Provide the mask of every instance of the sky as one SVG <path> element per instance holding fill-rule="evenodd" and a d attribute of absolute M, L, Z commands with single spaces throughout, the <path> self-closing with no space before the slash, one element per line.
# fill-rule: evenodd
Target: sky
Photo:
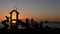
<path fill-rule="evenodd" d="M 21 14 L 19 14 L 19 19 L 31 18 L 29 19 L 33 18 L 38 21 L 38 20 L 42 20 L 55 21 L 60 21 L 60 0 L 0 0 L 0 21 L 6 18 L 5 17 L 5 16 L 9 16 L 10 17 L 9 11 L 10 12 L 14 9 L 16 8 L 14 7 L 17 7 L 17 11 Z"/>

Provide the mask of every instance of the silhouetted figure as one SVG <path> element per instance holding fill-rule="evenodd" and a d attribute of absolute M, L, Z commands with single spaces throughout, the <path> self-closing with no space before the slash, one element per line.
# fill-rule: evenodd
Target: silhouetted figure
<path fill-rule="evenodd" d="M 48 23 L 47 19 L 45 22 L 44 20 L 44 23 Z"/>
<path fill-rule="evenodd" d="M 43 29 L 43 22 L 41 20 L 40 25 L 40 30 L 42 33 Z"/>
<path fill-rule="evenodd" d="M 33 28 L 34 24 L 34 19 L 32 17 L 31 21 L 31 25 Z"/>
<path fill-rule="evenodd" d="M 9 17 L 5 16 L 7 21 L 8 23 L 9 21 Z"/>
<path fill-rule="evenodd" d="M 8 26 L 9 21 L 9 17 L 5 16 L 6 18 L 6 20 L 2 21 L 2 23 L 5 27 L 3 28 L 7 29 L 9 25 Z"/>
<path fill-rule="evenodd" d="M 26 18 L 26 26 L 28 30 L 30 27 L 30 22 L 28 18 Z"/>

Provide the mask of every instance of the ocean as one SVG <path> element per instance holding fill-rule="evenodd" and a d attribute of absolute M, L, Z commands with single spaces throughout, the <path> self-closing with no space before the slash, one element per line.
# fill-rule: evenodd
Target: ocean
<path fill-rule="evenodd" d="M 54 28 L 60 28 L 60 23 L 43 23 L 43 27 L 48 26 Z"/>
<path fill-rule="evenodd" d="M 54 28 L 60 28 L 60 23 L 43 23 L 43 27 L 48 26 Z M 0 28 L 3 28 L 4 26 L 4 25 L 0 23 Z"/>

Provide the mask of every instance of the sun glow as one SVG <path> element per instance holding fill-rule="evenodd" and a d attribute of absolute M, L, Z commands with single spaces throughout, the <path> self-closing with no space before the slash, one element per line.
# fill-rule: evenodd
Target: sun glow
<path fill-rule="evenodd" d="M 12 21 L 12 23 L 16 23 L 16 21 Z"/>

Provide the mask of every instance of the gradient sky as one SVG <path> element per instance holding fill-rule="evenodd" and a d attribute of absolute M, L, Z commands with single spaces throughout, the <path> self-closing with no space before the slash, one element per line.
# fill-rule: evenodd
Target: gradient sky
<path fill-rule="evenodd" d="M 0 20 L 4 19 L 6 17 L 4 16 L 9 16 L 9 12 L 14 9 L 16 8 L 14 8 L 16 5 L 18 12 L 21 14 L 19 16 L 22 18 L 28 18 L 26 17 L 31 18 L 35 18 L 37 20 L 43 20 L 56 21 L 60 21 L 60 0 L 0 0 Z"/>

